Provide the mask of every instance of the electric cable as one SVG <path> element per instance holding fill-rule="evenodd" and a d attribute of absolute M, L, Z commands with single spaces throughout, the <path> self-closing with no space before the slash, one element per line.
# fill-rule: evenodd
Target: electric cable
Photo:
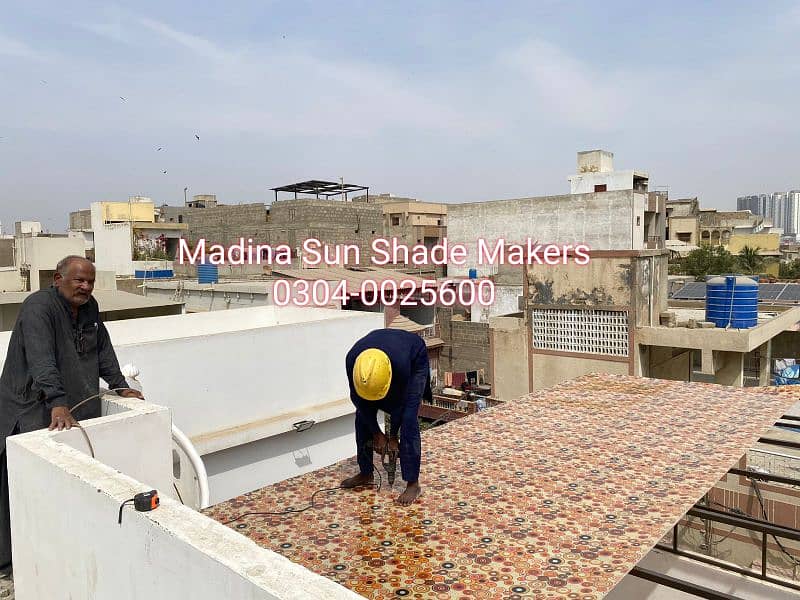
<path fill-rule="evenodd" d="M 346 488 L 340 485 L 335 487 L 318 489 L 311 495 L 309 504 L 302 508 L 297 509 L 293 508 L 289 508 L 282 511 L 255 511 L 243 513 L 234 518 L 220 523 L 224 526 L 250 516 L 282 516 L 304 512 L 312 508 L 317 508 L 313 501 L 318 494 L 325 492 L 333 492 L 344 489 L 356 489 L 360 487 L 369 487 L 376 486 L 376 492 L 380 492 L 382 485 L 382 476 L 379 469 L 374 465 L 374 456 L 372 460 L 374 472 L 378 474 L 378 482 L 352 488 Z"/>
<path fill-rule="evenodd" d="M 89 437 L 85 430 L 77 419 L 75 419 L 75 426 L 79 429 L 88 445 L 91 457 L 95 459 L 95 452 L 93 446 Z M 106 393 L 105 391 L 89 397 L 83 400 L 74 406 L 69 411 L 70 415 L 81 406 L 94 399 L 102 397 Z M 114 392 L 133 389 L 128 387 L 121 387 L 108 390 L 110 392 Z"/>
<path fill-rule="evenodd" d="M 175 482 L 173 480 L 173 486 L 178 497 L 178 498 L 182 505 L 185 505 L 179 490 Z"/>
<path fill-rule="evenodd" d="M 124 507 L 130 503 L 134 503 L 134 498 L 131 498 L 126 500 L 120 505 L 118 517 L 118 524 L 121 525 L 122 521 L 122 516 Z"/>

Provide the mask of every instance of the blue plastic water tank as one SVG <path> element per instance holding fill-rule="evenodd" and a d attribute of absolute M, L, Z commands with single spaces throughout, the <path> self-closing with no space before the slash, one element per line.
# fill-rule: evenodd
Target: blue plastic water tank
<path fill-rule="evenodd" d="M 744 329 L 756 326 L 757 322 L 758 283 L 749 277 L 741 276 L 713 277 L 706 282 L 706 320 L 714 323 L 718 327 L 727 327 L 729 323 L 732 328 Z"/>
<path fill-rule="evenodd" d="M 477 279 L 478 274 L 476 268 L 470 268 L 468 271 L 468 275 L 469 279 Z"/>
<path fill-rule="evenodd" d="M 199 264 L 197 268 L 198 283 L 218 283 L 218 265 L 212 264 Z"/>

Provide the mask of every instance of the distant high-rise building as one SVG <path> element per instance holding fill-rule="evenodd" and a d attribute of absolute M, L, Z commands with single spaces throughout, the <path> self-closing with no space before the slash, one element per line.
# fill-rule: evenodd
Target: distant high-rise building
<path fill-rule="evenodd" d="M 779 228 L 785 229 L 786 203 L 787 197 L 785 192 L 774 192 L 771 199 L 773 215 L 772 218 L 773 226 Z"/>
<path fill-rule="evenodd" d="M 764 194 L 741 196 L 737 198 L 737 210 L 748 210 L 755 215 L 760 215 L 774 227 L 782 229 L 786 235 L 800 235 L 800 191 L 794 190 L 790 192 L 775 192 L 771 194 Z"/>
<path fill-rule="evenodd" d="M 800 232 L 800 190 L 793 190 L 787 193 L 786 205 L 785 234 L 797 236 Z"/>
<path fill-rule="evenodd" d="M 759 205 L 758 203 L 759 210 L 758 214 L 762 216 L 766 216 L 767 207 L 769 203 L 770 195 L 766 194 L 761 194 L 758 196 L 759 200 Z"/>
<path fill-rule="evenodd" d="M 737 198 L 737 211 L 748 210 L 755 215 L 760 215 L 762 214 L 758 195 L 751 195 L 749 196 L 744 196 Z"/>

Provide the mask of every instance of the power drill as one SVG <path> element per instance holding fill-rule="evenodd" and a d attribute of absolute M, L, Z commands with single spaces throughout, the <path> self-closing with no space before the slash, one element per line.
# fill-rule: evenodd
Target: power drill
<path fill-rule="evenodd" d="M 387 474 L 387 479 L 390 486 L 393 486 L 395 480 L 398 456 L 397 451 L 388 451 L 381 457 L 382 461 L 382 464 Z"/>

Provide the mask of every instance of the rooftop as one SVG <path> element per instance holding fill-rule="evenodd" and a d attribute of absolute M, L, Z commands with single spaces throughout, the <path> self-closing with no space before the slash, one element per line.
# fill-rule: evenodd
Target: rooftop
<path fill-rule="evenodd" d="M 309 180 L 297 183 L 273 188 L 277 200 L 278 192 L 285 192 L 294 193 L 294 197 L 297 198 L 297 194 L 311 194 L 317 197 L 321 196 L 328 197 L 339 195 L 346 194 L 358 191 L 368 191 L 369 187 L 359 185 L 340 182 L 334 182 L 319 180 Z"/>
<path fill-rule="evenodd" d="M 314 508 L 299 515 L 250 515 L 229 525 L 258 543 L 366 597 L 380 599 L 408 596 L 422 599 L 461 596 L 473 598 L 526 597 L 600 599 L 613 588 L 796 400 L 796 394 L 781 388 L 748 389 L 607 375 L 589 375 L 423 433 L 422 498 L 409 508 L 391 502 L 398 490 L 325 491 L 314 498 Z M 315 491 L 334 487 L 357 469 L 353 459 L 254 491 L 207 509 L 206 513 L 222 523 L 248 512 L 278 511 L 306 506 Z"/>
<path fill-rule="evenodd" d="M 98 302 L 101 313 L 115 311 L 166 306 L 179 305 L 184 303 L 167 300 L 155 299 L 127 292 L 116 290 L 101 290 L 95 289 L 92 294 Z M 0 305 L 20 304 L 30 295 L 35 292 L 23 291 L 25 292 L 0 292 Z"/>
<path fill-rule="evenodd" d="M 760 283 L 758 287 L 758 301 L 762 303 L 773 304 L 771 303 L 800 304 L 800 283 L 787 283 Z M 706 282 L 700 282 L 690 281 L 683 287 L 670 294 L 671 299 L 678 300 L 704 300 L 706 297 Z"/>

